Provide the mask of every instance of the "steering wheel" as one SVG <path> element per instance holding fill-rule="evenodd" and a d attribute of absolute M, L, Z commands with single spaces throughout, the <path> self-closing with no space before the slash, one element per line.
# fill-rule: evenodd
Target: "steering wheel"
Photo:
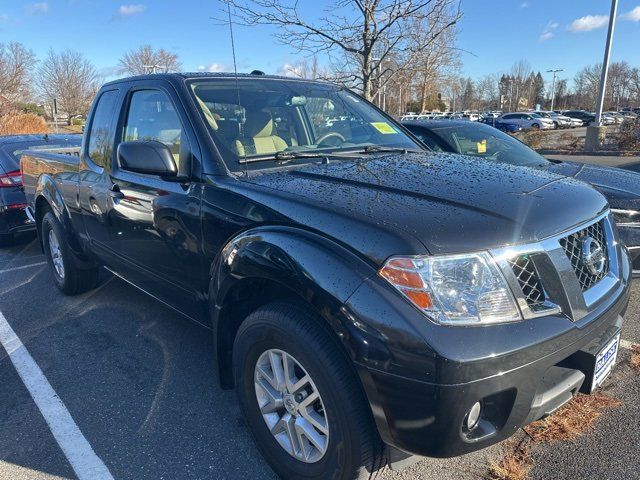
<path fill-rule="evenodd" d="M 317 147 L 324 147 L 337 146 L 346 141 L 345 137 L 339 133 L 335 132 L 329 132 L 318 139 L 317 143 Z M 340 141 L 340 143 L 335 142 L 331 142 L 323 145 L 326 140 L 334 138 Z"/>

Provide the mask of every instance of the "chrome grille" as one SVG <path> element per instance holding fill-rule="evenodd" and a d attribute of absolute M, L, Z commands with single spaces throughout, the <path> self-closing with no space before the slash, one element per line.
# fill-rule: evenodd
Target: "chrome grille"
<path fill-rule="evenodd" d="M 521 288 L 526 301 L 531 308 L 542 304 L 546 301 L 545 295 L 538 273 L 530 256 L 525 254 L 507 260 Z"/>
<path fill-rule="evenodd" d="M 578 279 L 582 291 L 586 291 L 597 283 L 609 273 L 609 259 L 607 254 L 604 267 L 601 273 L 597 275 L 592 274 L 583 263 L 582 256 L 582 249 L 583 239 L 587 237 L 591 237 L 597 241 L 602 247 L 606 254 L 607 250 L 607 242 L 604 225 L 604 221 L 601 220 L 582 229 L 566 237 L 560 239 L 560 243 L 568 258 Z"/>

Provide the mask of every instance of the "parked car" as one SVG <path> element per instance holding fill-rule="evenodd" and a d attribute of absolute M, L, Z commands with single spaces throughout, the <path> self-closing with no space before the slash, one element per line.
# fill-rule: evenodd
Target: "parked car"
<path fill-rule="evenodd" d="M 474 451 L 508 438 L 522 426 L 554 411 L 580 391 L 588 393 L 598 388 L 613 368 L 629 294 L 630 265 L 626 248 L 619 241 L 605 197 L 587 185 L 555 174 L 452 155 L 430 153 L 399 124 L 358 95 L 328 83 L 260 75 L 160 74 L 115 80 L 101 88 L 90 112 L 80 157 L 29 152 L 21 157 L 24 186 L 54 283 L 67 295 L 96 287 L 100 264 L 193 320 L 211 326 L 221 385 L 236 389 L 244 419 L 269 464 L 282 478 L 348 479 L 374 472 L 388 459 L 395 465 L 409 454 L 448 457 Z M 347 120 L 327 126 L 326 117 L 346 116 Z"/>
<path fill-rule="evenodd" d="M 618 112 L 612 111 L 607 111 L 609 112 L 605 112 L 602 114 L 612 118 L 614 124 L 621 124 L 625 121 L 625 116 Z"/>
<path fill-rule="evenodd" d="M 535 111 L 536 114 L 544 118 L 552 120 L 554 125 L 554 129 L 565 128 L 572 128 L 572 120 L 568 117 L 555 113 L 557 112 L 539 111 Z"/>
<path fill-rule="evenodd" d="M 640 276 L 640 174 L 618 168 L 564 161 L 548 160 L 515 138 L 480 124 L 469 125 L 463 122 L 451 122 L 445 123 L 432 121 L 419 124 L 408 122 L 404 124 L 407 128 L 433 151 L 468 155 L 515 165 L 522 165 L 577 179 L 591 184 L 606 197 L 612 210 L 620 232 L 620 237 L 631 252 L 634 274 Z"/>
<path fill-rule="evenodd" d="M 19 161 L 20 151 L 37 148 L 44 151 L 57 150 L 63 148 L 80 146 L 81 136 L 77 135 L 50 135 L 14 135 L 0 136 L 0 246 L 6 246 L 12 244 L 15 234 L 35 230 L 33 219 L 26 214 L 27 201 L 23 192 Z"/>
<path fill-rule="evenodd" d="M 519 123 L 507 121 L 503 122 L 496 118 L 498 117 L 488 116 L 480 119 L 479 122 L 489 125 L 498 129 L 504 132 L 514 134 L 520 132 L 524 130 L 522 126 Z"/>
<path fill-rule="evenodd" d="M 497 120 L 504 123 L 511 123 L 520 126 L 523 130 L 534 129 L 543 130 L 554 129 L 554 122 L 550 119 L 542 117 L 534 113 L 528 112 L 516 112 L 512 113 L 508 113 L 501 115 Z"/>
<path fill-rule="evenodd" d="M 569 110 L 561 113 L 566 116 L 580 120 L 582 122 L 582 126 L 587 126 L 593 124 L 595 121 L 595 114 L 590 113 L 583 110 Z"/>

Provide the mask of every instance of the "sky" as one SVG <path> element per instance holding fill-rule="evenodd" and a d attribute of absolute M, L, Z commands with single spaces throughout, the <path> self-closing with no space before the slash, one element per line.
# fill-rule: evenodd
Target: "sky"
<path fill-rule="evenodd" d="M 120 56 L 128 50 L 147 43 L 177 53 L 185 71 L 232 71 L 233 65 L 228 26 L 215 19 L 226 18 L 221 0 L 135 0 L 131 3 L 109 0 L 50 0 L 39 2 L 15 0 L 0 0 L 0 42 L 20 41 L 42 58 L 51 47 L 56 50 L 71 49 L 80 51 L 94 63 L 101 74 L 108 78 L 115 74 Z M 602 61 L 610 4 L 609 0 L 462 0 L 463 18 L 459 26 L 458 46 L 461 50 L 462 74 L 476 79 L 486 74 L 507 72 L 515 62 L 525 59 L 549 81 L 546 69 L 564 68 L 559 77 L 571 79 L 584 66 Z M 266 26 L 244 27 L 236 26 L 234 30 L 239 71 L 263 70 L 267 73 L 282 73 L 301 56 L 286 45 L 279 44 L 272 36 L 274 29 Z M 640 0 L 619 0 L 619 7 L 611 61 L 624 60 L 640 68 Z M 322 16 L 335 0 L 300 0 L 302 17 L 314 19 Z"/>

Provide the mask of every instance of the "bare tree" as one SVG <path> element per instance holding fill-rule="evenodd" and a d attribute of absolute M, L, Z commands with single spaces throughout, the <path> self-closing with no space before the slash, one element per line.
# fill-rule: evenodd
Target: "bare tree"
<path fill-rule="evenodd" d="M 33 52 L 17 42 L 6 44 L 0 43 L 0 94 L 6 98 L 13 101 L 25 99 L 28 95 L 30 90 L 30 77 L 36 62 L 36 58 Z"/>
<path fill-rule="evenodd" d="M 80 53 L 69 50 L 58 53 L 51 50 L 43 61 L 37 73 L 37 81 L 41 95 L 45 101 L 52 101 L 56 99 L 60 109 L 68 114 L 70 119 L 75 115 L 85 115 L 99 87 L 100 80 L 93 64 Z"/>
<path fill-rule="evenodd" d="M 458 0 L 334 0 L 327 9 L 328 15 L 314 22 L 303 18 L 300 13 L 297 0 L 225 0 L 234 8 L 236 20 L 245 25 L 273 25 L 279 27 L 276 38 L 283 43 L 291 46 L 298 51 L 327 54 L 342 63 L 335 68 L 338 74 L 335 79 L 347 85 L 358 87 L 369 101 L 398 70 L 412 63 L 423 50 L 449 28 L 456 24 L 462 15 Z M 428 30 L 415 31 L 417 26 L 422 28 L 428 26 Z M 395 62 L 387 62 L 393 54 Z"/>
<path fill-rule="evenodd" d="M 156 50 L 150 45 L 144 45 L 126 53 L 119 59 L 120 72 L 125 74 L 136 75 L 160 71 L 165 72 L 173 72 L 181 70 L 181 64 L 177 55 L 161 48 Z"/>
<path fill-rule="evenodd" d="M 489 74 L 477 81 L 476 86 L 476 90 L 477 98 L 482 109 L 495 110 L 500 108 L 500 102 L 499 79 L 497 75 Z"/>
<path fill-rule="evenodd" d="M 284 66 L 282 73 L 286 76 L 317 80 L 318 79 L 327 79 L 331 78 L 331 74 L 328 68 L 320 64 L 317 56 L 313 55 L 310 59 L 303 58 L 291 64 L 288 64 Z"/>
<path fill-rule="evenodd" d="M 599 87 L 600 76 L 602 68 L 602 64 L 596 64 L 585 67 L 577 73 L 574 79 L 575 87 L 576 102 L 584 108 L 593 109 L 594 110 Z"/>

